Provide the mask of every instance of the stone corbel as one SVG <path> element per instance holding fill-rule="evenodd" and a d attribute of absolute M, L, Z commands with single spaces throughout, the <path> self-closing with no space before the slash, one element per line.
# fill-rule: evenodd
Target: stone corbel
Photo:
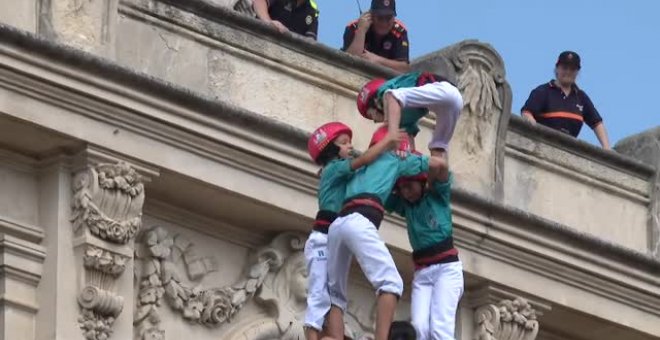
<path fill-rule="evenodd" d="M 452 154 L 459 156 L 452 158 L 452 165 L 461 185 L 475 192 L 497 199 L 502 198 L 503 167 L 505 138 L 511 111 L 512 91 L 506 79 L 503 59 L 492 46 L 475 40 L 467 40 L 413 60 L 412 69 L 433 72 L 444 76 L 457 85 L 463 96 L 464 107 L 451 144 Z"/>
<path fill-rule="evenodd" d="M 109 338 L 113 330 L 113 324 L 124 308 L 124 298 L 118 288 L 123 280 L 132 280 L 132 277 L 122 277 L 133 257 L 133 239 L 141 227 L 142 209 L 145 197 L 144 188 L 145 177 L 140 173 L 158 174 L 146 169 L 139 172 L 134 165 L 121 161 L 98 150 L 87 149 L 77 157 L 74 167 L 76 169 L 73 180 L 72 223 L 74 235 L 74 246 L 76 258 L 80 266 L 78 304 L 80 308 L 79 326 L 86 340 L 104 340 Z"/>
<path fill-rule="evenodd" d="M 474 331 L 473 340 L 535 340 L 538 334 L 540 325 L 538 319 L 544 311 L 550 311 L 550 305 L 539 300 L 525 298 L 503 288 L 492 284 L 485 284 L 468 292 L 466 301 L 474 310 Z"/>

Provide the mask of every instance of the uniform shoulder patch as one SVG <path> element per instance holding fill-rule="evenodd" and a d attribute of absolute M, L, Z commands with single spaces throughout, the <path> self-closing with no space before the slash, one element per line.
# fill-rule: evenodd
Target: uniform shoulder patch
<path fill-rule="evenodd" d="M 393 29 L 396 30 L 401 33 L 405 33 L 407 30 L 406 26 L 400 20 L 396 19 L 395 22 Z"/>
<path fill-rule="evenodd" d="M 355 20 L 354 20 L 348 23 L 347 28 L 356 29 L 358 25 L 359 19 Z"/>

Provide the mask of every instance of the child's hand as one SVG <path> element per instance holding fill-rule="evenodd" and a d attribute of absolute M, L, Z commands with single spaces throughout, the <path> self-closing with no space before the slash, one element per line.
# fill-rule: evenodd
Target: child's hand
<path fill-rule="evenodd" d="M 398 148 L 402 141 L 406 140 L 408 137 L 407 133 L 404 130 L 400 129 L 402 130 L 388 132 L 386 138 L 391 148 Z"/>

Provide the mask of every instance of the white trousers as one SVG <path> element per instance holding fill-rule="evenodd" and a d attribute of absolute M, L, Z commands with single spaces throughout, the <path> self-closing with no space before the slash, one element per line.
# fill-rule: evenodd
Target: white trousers
<path fill-rule="evenodd" d="M 456 315 L 458 304 L 464 290 L 463 267 L 461 261 L 437 264 L 415 271 L 412 287 L 412 294 L 411 313 L 412 323 L 416 330 L 418 340 L 454 340 Z"/>
<path fill-rule="evenodd" d="M 436 82 L 417 87 L 393 89 L 388 91 L 400 102 L 403 108 L 426 108 L 435 113 L 437 118 L 434 132 L 429 147 L 431 149 L 441 148 L 447 150 L 460 114 L 463 107 L 463 99 L 459 90 L 448 82 L 445 81 L 441 82 Z"/>
<path fill-rule="evenodd" d="M 316 231 L 312 231 L 305 244 L 304 253 L 307 262 L 308 282 L 307 309 L 306 309 L 304 325 L 315 329 L 321 331 L 323 327 L 326 315 L 329 311 L 331 305 L 327 282 L 327 247 L 328 237 L 326 234 Z"/>
<path fill-rule="evenodd" d="M 353 213 L 346 216 L 337 218 L 330 228 L 328 236 L 328 285 L 332 304 L 345 311 L 347 306 L 347 283 L 352 257 L 355 256 L 359 265 L 367 278 L 378 294 L 386 292 L 401 296 L 403 289 L 403 283 L 392 257 L 385 244 L 381 239 L 375 226 L 369 220 L 359 213 Z"/>

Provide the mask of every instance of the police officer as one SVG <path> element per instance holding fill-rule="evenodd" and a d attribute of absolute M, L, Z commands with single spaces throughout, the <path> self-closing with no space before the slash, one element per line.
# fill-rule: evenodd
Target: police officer
<path fill-rule="evenodd" d="M 317 40 L 318 22 L 319 11 L 315 0 L 254 0 L 253 5 L 254 10 L 258 18 L 268 23 L 282 33 L 289 31 Z"/>
<path fill-rule="evenodd" d="M 393 69 L 402 73 L 409 71 L 409 44 L 407 30 L 401 21 L 396 18 L 396 11 L 395 0 L 372 0 L 370 11 L 362 14 L 360 18 L 348 24 L 344 34 L 344 44 L 342 50 L 370 61 Z"/>
<path fill-rule="evenodd" d="M 563 132 L 577 138 L 584 121 L 594 131 L 600 143 L 604 149 L 610 149 L 608 137 L 605 126 L 601 117 L 586 93 L 577 86 L 575 82 L 581 66 L 581 60 L 577 53 L 570 51 L 564 51 L 559 55 L 555 70 L 556 79 L 541 85 L 532 91 L 522 109 L 522 114 L 524 118 L 533 123 L 538 123 Z"/>

